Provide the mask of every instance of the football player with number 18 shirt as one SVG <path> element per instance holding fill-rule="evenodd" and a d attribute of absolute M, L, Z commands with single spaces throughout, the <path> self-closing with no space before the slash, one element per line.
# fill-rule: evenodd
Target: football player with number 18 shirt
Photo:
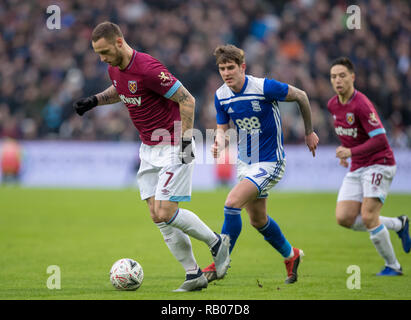
<path fill-rule="evenodd" d="M 411 241 L 409 235 L 409 218 L 404 215 L 395 218 L 380 216 L 380 212 L 387 196 L 389 188 L 396 172 L 396 164 L 393 152 L 388 142 L 385 130 L 373 105 L 368 98 L 354 87 L 355 76 L 353 63 L 345 56 L 333 61 L 330 72 L 331 83 L 336 95 L 328 101 L 328 110 L 333 115 L 335 131 L 342 143 L 336 150 L 336 157 L 340 159 L 340 164 L 345 167 L 349 166 L 347 159 L 351 158 L 350 170 L 345 176 L 339 191 L 336 208 L 336 217 L 339 225 L 358 231 L 368 231 L 372 242 L 378 252 L 385 262 L 385 267 L 376 275 L 383 276 L 393 276 L 402 275 L 402 269 L 397 259 L 392 246 L 388 229 L 396 231 L 402 242 L 403 249 L 407 254 L 411 250 Z"/>

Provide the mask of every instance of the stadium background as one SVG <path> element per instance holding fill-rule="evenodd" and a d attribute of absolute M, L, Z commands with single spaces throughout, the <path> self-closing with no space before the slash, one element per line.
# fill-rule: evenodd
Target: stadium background
<path fill-rule="evenodd" d="M 89 37 L 94 26 L 103 21 L 110 20 L 120 25 L 130 45 L 161 60 L 170 70 L 195 96 L 197 101 L 195 127 L 203 132 L 208 128 L 215 128 L 214 92 L 221 84 L 212 52 L 216 46 L 223 43 L 232 43 L 245 49 L 249 74 L 262 77 L 272 77 L 304 89 L 311 100 L 314 127 L 320 138 L 320 149 L 327 145 L 336 146 L 338 142 L 326 106 L 327 101 L 333 94 L 329 81 L 329 65 L 332 60 L 341 55 L 348 55 L 356 65 L 356 87 L 373 101 L 383 121 L 390 143 L 397 153 L 402 152 L 401 159 L 407 159 L 411 141 L 411 67 L 410 63 L 411 31 L 411 9 L 408 1 L 363 0 L 354 3 L 361 8 L 361 29 L 347 30 L 347 5 L 354 2 L 336 0 L 332 1 L 312 0 L 285 1 L 245 0 L 228 1 L 206 0 L 184 1 L 179 0 L 127 1 L 23 1 L 7 0 L 0 3 L 0 62 L 0 142 L 9 137 L 20 141 L 25 152 L 22 170 L 22 184 L 41 185 L 42 181 L 29 181 L 27 174 L 34 174 L 37 163 L 50 167 L 44 156 L 40 160 L 27 150 L 41 150 L 46 141 L 57 141 L 76 151 L 82 147 L 71 142 L 108 142 L 107 149 L 118 143 L 138 143 L 138 135 L 129 118 L 126 109 L 119 104 L 100 108 L 80 118 L 72 109 L 73 100 L 100 92 L 110 85 L 105 65 L 92 50 Z M 303 145 L 304 138 L 303 124 L 297 107 L 286 104 L 281 107 L 285 146 Z M 48 30 L 46 7 L 56 3 L 61 8 L 61 30 Z M 407 173 L 411 164 L 407 161 L 399 164 Z M 45 147 L 43 154 L 53 157 L 53 149 Z M 78 157 L 64 162 L 81 163 Z M 46 181 L 42 184 L 59 184 L 55 175 L 54 182 Z M 343 172 L 335 165 L 330 172 Z M 132 159 L 128 159 L 127 166 L 133 166 Z M 59 182 L 64 184 L 67 178 L 62 177 Z M 333 154 L 326 152 L 330 162 Z M 309 161 L 308 153 L 302 162 Z M 37 176 L 43 176 L 45 172 L 37 172 Z M 133 168 L 126 169 L 133 174 Z M 294 156 L 292 149 L 289 159 Z"/>

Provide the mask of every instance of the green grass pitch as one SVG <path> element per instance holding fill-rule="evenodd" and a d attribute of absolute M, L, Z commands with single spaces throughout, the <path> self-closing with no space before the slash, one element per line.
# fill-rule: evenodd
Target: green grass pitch
<path fill-rule="evenodd" d="M 391 230 L 390 235 L 397 257 L 402 265 L 404 273 L 401 277 L 375 277 L 384 264 L 369 240 L 369 235 L 364 232 L 356 232 L 337 226 L 334 216 L 336 193 L 296 193 L 272 192 L 268 201 L 268 212 L 279 224 L 291 244 L 304 250 L 305 254 L 299 270 L 299 281 L 292 285 L 284 285 L 286 274 L 282 258 L 249 223 L 246 211 L 242 211 L 243 229 L 232 255 L 231 267 L 225 279 L 211 283 L 207 289 L 200 292 L 172 293 L 184 280 L 184 271 L 168 250 L 159 231 L 151 221 L 145 202 L 140 200 L 138 190 L 78 190 L 1 187 L 0 195 L 0 300 L 48 299 L 71 300 L 118 300 L 254 300 L 308 299 L 334 300 L 381 299 L 394 300 L 411 299 L 411 255 L 403 252 L 398 236 Z M 195 211 L 214 231 L 220 232 L 223 221 L 223 206 L 228 190 L 221 189 L 214 192 L 194 192 L 190 203 L 181 203 L 182 207 Z M 108 274 L 111 266 L 116 260 L 125 257 L 130 257 L 140 262 L 144 269 L 145 277 L 141 288 L 133 292 L 116 291 L 110 283 Z M 410 211 L 411 195 L 390 194 L 381 214 L 388 216 L 397 216 Z M 192 239 L 195 257 L 202 268 L 211 262 L 210 252 L 204 243 Z M 61 289 L 47 289 L 47 279 L 54 274 L 46 273 L 50 265 L 57 265 L 61 272 Z M 347 289 L 347 280 L 352 275 L 346 272 L 350 264 L 360 267 L 360 289 Z"/>

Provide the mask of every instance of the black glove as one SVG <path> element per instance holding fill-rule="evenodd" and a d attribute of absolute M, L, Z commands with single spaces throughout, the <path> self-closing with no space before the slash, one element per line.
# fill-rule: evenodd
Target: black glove
<path fill-rule="evenodd" d="M 74 102 L 73 106 L 78 115 L 82 116 L 84 113 L 92 109 L 97 106 L 98 102 L 97 97 L 95 96 L 90 96 L 92 97 L 83 98 L 78 100 Z"/>
<path fill-rule="evenodd" d="M 183 164 L 187 164 L 191 163 L 194 159 L 195 157 L 193 151 L 192 139 L 188 140 L 182 139 L 180 143 L 180 152 L 179 156 L 181 161 Z"/>

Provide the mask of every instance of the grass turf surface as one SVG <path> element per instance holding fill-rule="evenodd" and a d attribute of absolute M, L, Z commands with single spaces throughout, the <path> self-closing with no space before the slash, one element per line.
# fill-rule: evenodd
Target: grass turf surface
<path fill-rule="evenodd" d="M 411 299 L 411 255 L 403 252 L 400 241 L 395 232 L 390 231 L 391 239 L 397 256 L 405 274 L 399 277 L 375 277 L 384 264 L 370 241 L 368 233 L 351 231 L 336 225 L 334 214 L 336 194 L 302 193 L 271 193 L 268 202 L 268 212 L 278 223 L 287 238 L 293 246 L 303 249 L 305 254 L 299 270 L 299 281 L 293 285 L 284 285 L 286 274 L 282 258 L 249 223 L 246 211 L 242 212 L 243 228 L 232 255 L 231 267 L 225 279 L 211 283 L 207 289 L 200 292 L 180 293 L 171 292 L 184 281 L 184 271 L 168 250 L 159 231 L 151 221 L 145 202 L 140 200 L 138 190 L 89 190 L 33 189 L 2 187 L 0 191 L 0 300 L 46 299 L 71 300 L 117 300 L 253 300 L 310 299 L 334 300 L 379 299 L 396 300 Z M 190 203 L 180 205 L 195 212 L 215 231 L 220 232 L 223 221 L 223 206 L 228 190 L 222 189 L 213 192 L 194 192 Z M 142 287 L 134 292 L 117 292 L 111 285 L 108 275 L 111 265 L 117 260 L 125 257 L 134 258 L 143 266 L 145 276 Z M 396 216 L 406 213 L 410 206 L 411 195 L 390 194 L 381 214 L 388 216 Z M 192 239 L 195 256 L 201 267 L 205 267 L 213 260 L 205 243 Z M 347 268 L 351 265 L 358 265 L 361 271 L 361 289 L 347 289 Z M 53 275 L 46 272 L 49 265 L 58 265 L 61 271 L 61 290 L 51 290 L 47 288 L 47 279 Z"/>

